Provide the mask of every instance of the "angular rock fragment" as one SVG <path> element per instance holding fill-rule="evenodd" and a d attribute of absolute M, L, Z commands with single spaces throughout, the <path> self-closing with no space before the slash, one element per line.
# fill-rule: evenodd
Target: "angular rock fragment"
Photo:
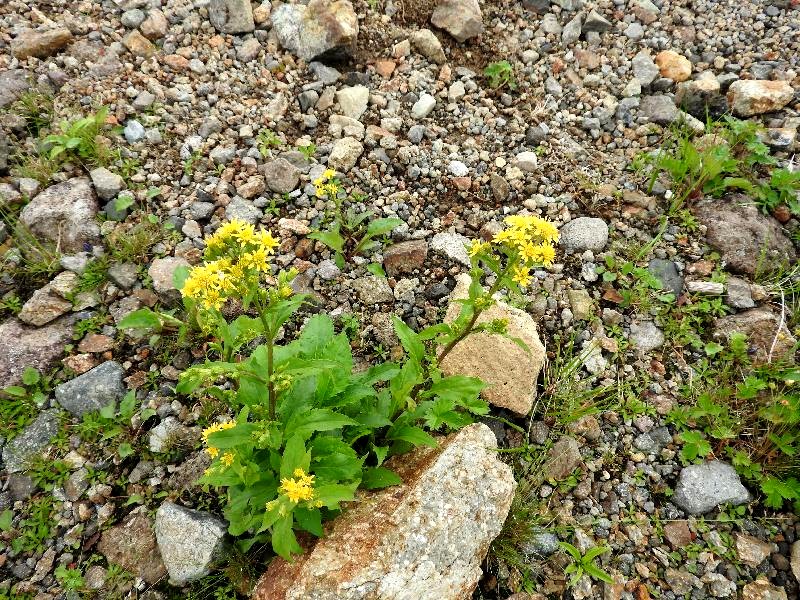
<path fill-rule="evenodd" d="M 311 0 L 306 7 L 300 4 L 282 4 L 272 12 L 271 19 L 273 30 L 282 46 L 294 53 L 301 59 L 309 61 L 322 55 L 345 55 L 353 52 L 359 31 L 358 19 L 349 0 Z"/>
<path fill-rule="evenodd" d="M 442 440 L 436 449 L 420 448 L 391 462 L 388 466 L 396 470 L 405 483 L 374 493 L 363 493 L 357 502 L 329 525 L 327 536 L 316 541 L 316 545 L 291 563 L 276 559 L 262 577 L 253 594 L 254 600 L 298 600 L 312 598 L 363 600 L 378 598 L 435 598 L 439 600 L 459 600 L 470 597 L 482 574 L 480 566 L 491 542 L 497 535 L 508 513 L 516 485 L 509 467 L 500 461 L 492 450 L 497 441 L 487 425 L 473 424 Z"/>
<path fill-rule="evenodd" d="M 505 336 L 487 333 L 472 334 L 457 344 L 440 365 L 445 375 L 463 375 L 480 378 L 487 384 L 481 395 L 490 403 L 523 415 L 530 412 L 535 395 L 538 376 L 545 359 L 545 349 L 539 337 L 535 321 L 525 312 L 498 301 L 482 313 L 477 322 L 483 323 L 498 319 L 506 319 L 508 335 L 512 338 L 520 338 L 527 346 L 527 350 Z M 451 295 L 451 302 L 445 317 L 445 322 L 454 322 L 462 305 L 452 300 L 467 298 L 470 277 L 464 274 L 457 278 L 457 284 Z"/>
<path fill-rule="evenodd" d="M 431 23 L 435 26 L 445 30 L 457 40 L 462 43 L 470 38 L 480 35 L 484 29 L 482 14 L 478 0 L 440 0 L 433 12 L 431 18 Z"/>

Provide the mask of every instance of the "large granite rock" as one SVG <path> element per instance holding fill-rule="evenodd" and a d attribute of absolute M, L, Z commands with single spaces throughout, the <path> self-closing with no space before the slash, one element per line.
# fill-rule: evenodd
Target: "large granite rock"
<path fill-rule="evenodd" d="M 171 582 L 177 585 L 184 585 L 207 575 L 214 561 L 220 557 L 224 544 L 224 538 L 227 528 L 225 523 L 206 512 L 189 509 L 167 501 L 157 509 L 155 523 L 155 534 L 158 546 Z"/>
<path fill-rule="evenodd" d="M 698 465 L 691 465 L 682 469 L 672 499 L 674 503 L 689 514 L 703 514 L 724 503 L 729 503 L 736 505 L 747 503 L 750 499 L 750 494 L 742 484 L 734 468 L 728 464 L 720 461 L 712 461 Z"/>
<path fill-rule="evenodd" d="M 4 71 L 0 71 L 0 109 L 14 102 L 19 96 L 30 88 L 31 77 L 25 70 L 19 69 L 9 69 Z"/>
<path fill-rule="evenodd" d="M 752 276 L 759 270 L 763 271 L 782 263 L 795 263 L 799 258 L 791 241 L 787 238 L 778 222 L 773 218 L 763 215 L 747 197 L 735 193 L 729 200 L 703 203 L 696 210 L 697 218 L 707 229 L 706 235 L 709 244 L 720 251 L 722 259 L 732 271 Z"/>
<path fill-rule="evenodd" d="M 508 337 L 495 334 L 481 333 L 472 334 L 457 344 L 442 362 L 441 368 L 445 375 L 459 374 L 479 378 L 487 384 L 481 395 L 492 404 L 523 415 L 530 412 L 535 395 L 538 376 L 545 360 L 545 349 L 539 338 L 535 321 L 525 312 L 498 301 L 482 313 L 478 320 L 478 324 L 498 319 L 508 320 L 507 332 L 510 337 L 521 339 L 527 346 L 527 350 Z M 445 322 L 453 322 L 458 315 L 462 305 L 454 300 L 467 298 L 470 279 L 467 274 L 458 277 L 445 318 Z"/>
<path fill-rule="evenodd" d="M 311 0 L 307 6 L 300 4 L 281 4 L 272 12 L 271 19 L 273 29 L 281 45 L 306 61 L 325 55 L 344 55 L 353 52 L 359 30 L 358 19 L 349 0 Z"/>
<path fill-rule="evenodd" d="M 0 325 L 0 388 L 18 384 L 22 373 L 27 366 L 46 372 L 63 353 L 65 344 L 71 342 L 72 328 L 72 319 L 68 316 L 49 323 L 43 327 L 29 327 L 17 319 L 9 319 Z"/>
<path fill-rule="evenodd" d="M 100 229 L 95 219 L 98 208 L 94 192 L 88 178 L 78 177 L 52 186 L 39 193 L 21 211 L 19 221 L 34 236 L 41 241 L 55 245 L 64 254 L 82 252 L 85 244 L 92 244 L 100 241 Z"/>
<path fill-rule="evenodd" d="M 126 394 L 126 387 L 123 381 L 124 370 L 120 364 L 115 361 L 108 361 L 71 380 L 56 386 L 55 391 L 55 398 L 58 403 L 74 415 L 80 417 L 89 412 L 99 410 L 113 402 L 119 401 Z"/>
<path fill-rule="evenodd" d="M 134 512 L 123 523 L 104 531 L 97 548 L 100 553 L 111 563 L 117 564 L 141 578 L 149 584 L 157 584 L 167 573 L 156 543 L 155 537 L 150 519 L 145 512 Z"/>
<path fill-rule="evenodd" d="M 297 600 L 313 598 L 345 600 L 434 598 L 444 600 L 469 598 L 482 574 L 480 566 L 491 542 L 498 534 L 508 513 L 516 485 L 510 468 L 499 460 L 493 449 L 497 444 L 494 435 L 486 425 L 474 424 L 442 440 L 438 448 L 420 448 L 409 454 L 393 459 L 388 465 L 397 471 L 405 483 L 378 492 L 361 494 L 358 500 L 337 519 L 327 525 L 327 535 L 316 542 L 315 546 L 290 564 L 277 558 L 262 577 L 252 595 L 255 600 Z"/>
<path fill-rule="evenodd" d="M 732 83 L 728 91 L 727 98 L 732 111 L 737 115 L 746 117 L 779 110 L 789 103 L 794 95 L 794 91 L 790 83 L 786 81 L 758 80 L 739 80 Z"/>

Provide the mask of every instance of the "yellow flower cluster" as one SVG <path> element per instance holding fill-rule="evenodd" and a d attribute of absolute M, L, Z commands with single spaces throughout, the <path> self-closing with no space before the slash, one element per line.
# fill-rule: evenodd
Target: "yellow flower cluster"
<path fill-rule="evenodd" d="M 297 503 L 301 501 L 308 501 L 313 499 L 314 493 L 313 485 L 315 476 L 307 474 L 302 468 L 296 468 L 293 474 L 294 478 L 282 478 L 278 492 L 284 495 L 292 502 Z"/>
<path fill-rule="evenodd" d="M 331 200 L 336 198 L 340 189 L 338 182 L 335 178 L 336 172 L 332 169 L 326 169 L 321 176 L 314 180 L 313 183 L 315 185 L 317 197 L 326 197 Z"/>
<path fill-rule="evenodd" d="M 559 235 L 558 230 L 553 223 L 537 216 L 513 215 L 505 218 L 505 222 L 508 227 L 494 235 L 491 242 L 484 242 L 474 241 L 469 249 L 469 255 L 474 257 L 491 250 L 493 245 L 504 247 L 510 257 L 518 261 L 511 271 L 512 279 L 522 287 L 529 285 L 531 280 L 530 269 L 537 265 L 549 266 L 555 261 L 555 249 L 554 244 L 558 241 Z"/>
<path fill-rule="evenodd" d="M 236 421 L 228 421 L 230 422 L 218 423 L 214 423 L 202 431 L 202 436 L 204 443 L 208 444 L 209 436 L 213 433 L 230 429 L 236 426 Z M 211 458 L 216 458 L 219 454 L 219 449 L 212 446 L 207 446 L 206 451 Z M 222 460 L 228 467 L 233 461 L 233 455 L 230 453 L 224 453 Z M 226 456 L 230 454 L 230 462 L 226 462 Z"/>
<path fill-rule="evenodd" d="M 236 294 L 244 295 L 249 287 L 257 283 L 261 273 L 269 272 L 270 268 L 269 258 L 274 252 L 279 243 L 270 232 L 263 230 L 257 231 L 252 224 L 239 220 L 233 220 L 224 224 L 212 235 L 206 238 L 206 261 L 202 264 L 192 268 L 182 290 L 184 296 L 193 299 L 206 308 L 220 309 L 229 297 Z"/>

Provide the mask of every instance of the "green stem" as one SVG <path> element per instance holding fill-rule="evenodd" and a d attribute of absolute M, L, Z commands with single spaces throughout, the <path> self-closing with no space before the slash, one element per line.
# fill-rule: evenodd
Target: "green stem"
<path fill-rule="evenodd" d="M 274 335 L 269 326 L 266 316 L 266 310 L 259 300 L 257 302 L 259 315 L 267 341 L 267 379 L 269 419 L 273 422 L 276 418 L 276 407 L 277 399 L 273 381 L 274 367 Z"/>

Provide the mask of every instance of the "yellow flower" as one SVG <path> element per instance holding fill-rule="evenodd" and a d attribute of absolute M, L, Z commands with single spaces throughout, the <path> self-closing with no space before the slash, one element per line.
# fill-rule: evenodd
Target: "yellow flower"
<path fill-rule="evenodd" d="M 283 478 L 278 491 L 286 495 L 289 500 L 295 503 L 311 500 L 314 495 L 313 483 L 314 481 L 314 476 L 305 473 L 303 469 L 298 468 L 293 472 L 294 478 Z"/>
<path fill-rule="evenodd" d="M 480 253 L 490 246 L 485 242 L 481 242 L 477 240 L 473 240 L 468 251 L 470 257 L 473 257 Z"/>
<path fill-rule="evenodd" d="M 269 259 L 267 251 L 262 246 L 250 253 L 243 254 L 240 260 L 240 264 L 247 268 L 253 268 L 263 272 L 268 272 L 270 269 Z"/>
<path fill-rule="evenodd" d="M 528 286 L 532 278 L 528 268 L 520 266 L 514 267 L 514 272 L 512 278 L 518 284 L 523 287 Z"/>
<path fill-rule="evenodd" d="M 202 436 L 203 440 L 207 443 L 210 435 L 217 432 L 225 430 L 230 429 L 236 426 L 236 421 L 228 421 L 226 422 L 218 423 L 214 423 L 202 431 Z"/>
<path fill-rule="evenodd" d="M 279 241 L 274 238 L 270 232 L 265 230 L 261 230 L 258 234 L 257 239 L 257 244 L 268 254 L 273 254 L 274 250 L 280 245 Z"/>
<path fill-rule="evenodd" d="M 282 285 L 279 290 L 279 293 L 282 298 L 286 298 L 290 297 L 293 293 L 293 291 L 291 287 L 287 285 Z"/>
<path fill-rule="evenodd" d="M 221 463 L 228 467 L 234 462 L 234 454 L 230 452 L 225 452 L 220 459 Z"/>
<path fill-rule="evenodd" d="M 206 448 L 206 451 L 212 459 L 216 458 L 219 454 L 219 450 L 215 447 L 210 446 Z"/>
<path fill-rule="evenodd" d="M 317 197 L 322 197 L 326 195 L 325 184 L 321 184 L 316 186 L 315 193 Z"/>
<path fill-rule="evenodd" d="M 327 194 L 330 199 L 334 199 L 337 195 L 339 190 L 339 185 L 334 182 L 328 182 L 324 187 Z"/>
<path fill-rule="evenodd" d="M 333 169 L 327 168 L 324 172 L 322 177 L 326 179 L 331 179 L 336 176 L 336 171 Z"/>

